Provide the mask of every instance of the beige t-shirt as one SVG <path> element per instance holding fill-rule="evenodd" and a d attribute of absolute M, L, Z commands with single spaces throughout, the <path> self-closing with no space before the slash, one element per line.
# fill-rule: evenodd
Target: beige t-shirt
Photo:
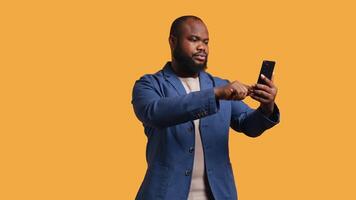
<path fill-rule="evenodd" d="M 200 134 L 199 125 L 200 120 L 194 120 L 195 132 L 195 136 L 194 159 L 194 163 L 192 173 L 192 177 L 190 189 L 188 197 L 188 200 L 209 200 L 208 193 L 208 187 L 209 187 L 207 182 L 204 161 L 204 156 L 201 138 Z M 195 91 L 199 91 L 200 89 L 199 77 L 196 78 L 188 77 L 187 78 L 179 77 L 187 93 L 193 92 Z"/>

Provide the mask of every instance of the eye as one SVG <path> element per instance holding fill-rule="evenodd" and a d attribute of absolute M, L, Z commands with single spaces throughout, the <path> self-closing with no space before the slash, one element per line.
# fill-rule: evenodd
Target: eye
<path fill-rule="evenodd" d="M 194 36 L 193 35 L 190 39 L 190 40 L 195 42 L 198 41 L 198 38 Z"/>
<path fill-rule="evenodd" d="M 206 45 L 210 42 L 208 40 L 204 40 L 204 42 Z"/>

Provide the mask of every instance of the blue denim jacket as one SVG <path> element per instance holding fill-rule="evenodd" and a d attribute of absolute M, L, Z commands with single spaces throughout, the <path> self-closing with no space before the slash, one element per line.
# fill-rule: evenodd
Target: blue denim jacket
<path fill-rule="evenodd" d="M 209 73 L 203 71 L 199 73 L 200 91 L 187 94 L 182 84 L 172 69 L 170 62 L 167 62 L 163 69 L 154 74 L 145 75 L 135 82 L 132 95 L 132 102 L 135 114 L 143 124 L 145 133 L 148 139 L 146 151 L 146 156 L 148 167 L 143 181 L 136 196 L 136 200 L 187 200 L 191 179 L 191 171 L 193 167 L 194 153 L 188 150 L 195 145 L 194 125 L 193 120 L 200 119 L 200 130 L 204 154 L 206 171 L 209 185 L 215 200 L 237 200 L 237 192 L 229 156 L 228 141 L 230 127 L 236 131 L 241 132 L 251 137 L 256 137 L 260 135 L 266 130 L 279 123 L 279 111 L 276 105 L 272 116 L 268 118 L 259 111 L 251 108 L 242 101 L 216 100 L 213 87 L 225 85 L 230 81 L 211 76 Z"/>

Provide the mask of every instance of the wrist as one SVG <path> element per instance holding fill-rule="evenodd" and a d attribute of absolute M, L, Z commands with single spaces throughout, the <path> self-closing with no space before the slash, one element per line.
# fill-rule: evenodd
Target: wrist
<path fill-rule="evenodd" d="M 265 104 L 261 104 L 260 107 L 260 111 L 265 115 L 268 117 L 270 117 L 272 114 L 274 110 L 274 102 L 270 102 L 272 103 Z"/>

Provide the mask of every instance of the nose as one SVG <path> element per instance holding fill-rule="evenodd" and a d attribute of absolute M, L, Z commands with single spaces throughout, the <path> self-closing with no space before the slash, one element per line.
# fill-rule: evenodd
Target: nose
<path fill-rule="evenodd" d="M 199 51 L 203 51 L 206 52 L 207 46 L 204 42 L 200 42 L 197 47 L 198 52 Z"/>

